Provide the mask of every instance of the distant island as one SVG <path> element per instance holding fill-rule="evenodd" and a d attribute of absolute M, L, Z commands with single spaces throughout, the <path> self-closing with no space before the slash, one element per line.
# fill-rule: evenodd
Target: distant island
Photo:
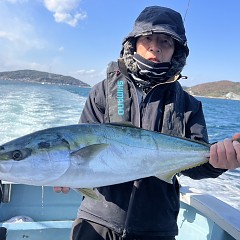
<path fill-rule="evenodd" d="M 33 70 L 19 70 L 13 71 L 0 72 L 0 80 L 7 80 L 38 83 L 45 84 L 73 85 L 81 87 L 91 87 L 90 85 L 70 76 L 65 76 L 57 74 L 50 73 Z M 196 96 L 200 96 L 210 98 L 220 98 L 225 99 L 240 100 L 240 82 L 234 82 L 227 80 L 223 80 L 221 81 L 211 82 L 200 84 L 190 87 L 183 87 L 185 91 L 186 91 L 192 95 Z"/>
<path fill-rule="evenodd" d="M 73 85 L 81 87 L 90 87 L 90 85 L 70 76 L 64 76 L 62 75 L 45 72 L 33 70 L 18 70 L 16 71 L 12 71 L 0 72 L 0 80 L 18 81 L 27 82 L 37 83 L 46 84 L 50 84 L 69 85 Z"/>
<path fill-rule="evenodd" d="M 221 80 L 223 81 L 220 81 L 205 83 L 193 86 L 194 87 L 184 87 L 184 90 L 191 94 L 191 95 L 212 98 L 232 99 L 233 100 L 240 100 L 240 82 L 234 82 L 226 80 Z"/>

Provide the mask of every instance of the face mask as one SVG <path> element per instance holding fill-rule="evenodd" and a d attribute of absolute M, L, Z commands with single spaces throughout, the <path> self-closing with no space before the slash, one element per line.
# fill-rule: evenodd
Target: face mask
<path fill-rule="evenodd" d="M 139 74 L 149 77 L 149 78 L 158 79 L 158 81 L 164 78 L 166 74 L 170 68 L 171 67 L 171 63 L 169 62 L 158 63 L 150 61 L 146 59 L 139 55 L 140 54 L 135 53 L 133 56 L 133 58 L 136 62 L 139 69 L 140 69 Z"/>

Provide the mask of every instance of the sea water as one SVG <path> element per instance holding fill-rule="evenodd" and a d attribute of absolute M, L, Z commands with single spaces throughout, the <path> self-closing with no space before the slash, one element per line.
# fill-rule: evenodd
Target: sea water
<path fill-rule="evenodd" d="M 0 81 L 0 144 L 4 143 L 17 137 L 45 128 L 78 123 L 79 118 L 90 90 L 89 88 L 82 88 L 75 86 L 66 86 L 17 82 L 7 81 Z M 213 142 L 229 138 L 236 132 L 240 132 L 240 101 L 204 98 L 199 98 L 202 102 L 208 130 L 210 142 Z M 215 179 L 193 180 L 187 177 L 180 177 L 180 184 L 191 186 L 203 192 L 211 194 L 240 210 L 240 169 L 228 171 L 219 177 Z"/>

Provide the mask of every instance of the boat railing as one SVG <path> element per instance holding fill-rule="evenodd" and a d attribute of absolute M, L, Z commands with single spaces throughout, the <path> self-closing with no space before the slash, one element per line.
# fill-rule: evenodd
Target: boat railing
<path fill-rule="evenodd" d="M 220 200 L 213 196 L 200 192 L 195 189 L 186 186 L 182 186 L 180 198 L 181 202 L 181 208 L 180 213 L 178 218 L 178 222 L 180 235 L 184 236 L 186 230 L 187 239 L 193 239 L 189 237 L 191 233 L 191 227 L 195 227 L 192 231 L 195 236 L 194 240 L 197 240 L 196 229 L 204 237 L 198 239 L 216 240 L 240 240 L 240 211 L 237 209 Z M 177 240 L 185 238 L 178 237 Z"/>

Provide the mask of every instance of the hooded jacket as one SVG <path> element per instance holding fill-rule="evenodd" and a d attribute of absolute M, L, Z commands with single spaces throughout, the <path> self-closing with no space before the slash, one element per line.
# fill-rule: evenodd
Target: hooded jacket
<path fill-rule="evenodd" d="M 185 92 L 177 81 L 167 81 L 168 83 L 155 85 L 147 94 L 139 98 L 138 91 L 132 77 L 131 73 L 125 63 L 127 61 L 119 61 L 110 63 L 107 73 L 107 78 L 93 87 L 87 100 L 80 119 L 80 123 L 106 123 L 118 120 L 130 121 L 135 126 L 150 130 L 198 140 L 208 142 L 208 138 L 205 121 L 203 114 L 201 102 L 196 99 Z M 107 227 L 124 236 L 147 236 L 148 239 L 158 236 L 174 236 L 178 235 L 177 217 L 179 210 L 179 185 L 175 176 L 172 184 L 167 183 L 155 177 L 150 177 L 121 184 L 97 188 L 94 190 L 99 197 L 99 200 L 84 198 L 82 202 L 78 213 L 78 217 L 89 220 Z M 123 46 L 129 39 L 152 32 L 159 32 L 171 35 L 179 44 L 187 56 L 189 50 L 186 43 L 185 32 L 180 14 L 170 9 L 156 6 L 145 8 L 136 21 L 133 30 L 123 42 Z M 183 172 L 186 175 L 194 179 L 219 176 L 224 170 L 214 168 L 208 163 L 203 165 Z M 117 85 L 119 80 L 124 86 L 124 115 L 119 119 L 117 108 L 118 110 Z M 174 76 L 174 80 L 178 79 Z"/>
<path fill-rule="evenodd" d="M 136 42 L 138 37 L 144 35 L 149 35 L 155 33 L 159 33 L 168 35 L 172 37 L 175 41 L 175 50 L 170 63 L 171 66 L 164 75 L 160 75 L 159 79 L 145 78 L 147 76 L 140 74 L 141 81 L 145 86 L 153 85 L 157 83 L 168 81 L 174 76 L 177 80 L 177 76 L 181 77 L 180 76 L 182 70 L 186 63 L 186 59 L 189 53 L 189 50 L 187 44 L 187 39 L 185 35 L 185 30 L 181 16 L 179 13 L 171 9 L 164 7 L 156 6 L 152 6 L 144 9 L 140 14 L 136 20 L 133 29 L 123 41 L 122 45 L 121 56 L 124 60 L 127 67 L 134 75 L 138 75 L 141 70 L 138 64 L 133 57 L 136 51 Z M 163 63 L 160 63 L 159 67 Z"/>
<path fill-rule="evenodd" d="M 176 178 L 173 179 L 174 184 L 170 184 L 162 181 L 155 177 L 150 177 L 134 181 L 121 184 L 97 188 L 95 192 L 99 196 L 99 200 L 87 198 L 83 200 L 79 210 L 78 217 L 86 219 L 95 222 L 112 229 L 121 235 L 134 236 L 154 236 L 174 236 L 178 234 L 177 217 L 179 210 L 179 185 Z M 125 70 L 120 67 L 117 63 L 112 63 L 110 72 L 112 72 L 111 78 L 107 79 L 93 87 L 87 100 L 81 116 L 80 122 L 85 123 L 91 123 L 98 122 L 103 123 L 110 122 L 111 117 L 109 113 L 108 99 L 107 95 L 109 82 L 116 81 L 120 79 L 126 83 L 126 102 L 129 107 L 127 118 L 123 120 L 130 121 L 136 126 L 151 130 L 208 142 L 207 132 L 201 104 L 202 103 L 183 91 L 178 82 L 155 86 L 145 97 L 141 103 L 139 103 L 135 86 L 129 76 L 124 75 Z M 219 176 L 223 171 L 219 169 L 215 169 L 208 163 L 198 167 L 185 171 L 184 174 L 194 179 Z"/>

